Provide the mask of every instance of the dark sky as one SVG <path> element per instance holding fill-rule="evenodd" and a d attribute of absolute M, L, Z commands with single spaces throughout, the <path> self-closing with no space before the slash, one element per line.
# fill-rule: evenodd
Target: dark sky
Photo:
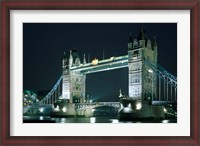
<path fill-rule="evenodd" d="M 158 49 L 158 63 L 171 73 L 176 76 L 177 72 L 177 23 L 148 23 L 144 24 L 130 23 L 24 23 L 23 26 L 23 89 L 32 90 L 36 92 L 39 90 L 51 89 L 60 77 L 62 72 L 62 59 L 64 50 L 68 55 L 70 49 L 76 48 L 82 61 L 83 54 L 86 53 L 86 59 L 89 53 L 90 55 L 90 60 L 95 58 L 102 59 L 104 49 L 104 54 L 105 58 L 109 58 L 112 56 L 126 55 L 128 50 L 127 45 L 129 38 L 129 32 L 132 32 L 134 38 L 137 38 L 142 27 L 146 30 L 147 38 L 153 40 L 153 36 L 155 35 L 157 39 Z M 128 95 L 128 68 L 124 68 L 111 71 L 107 71 L 98 73 L 88 74 L 86 82 L 87 82 L 86 91 L 95 99 L 101 98 L 101 100 L 109 101 L 110 100 L 117 100 L 120 87 L 125 95 Z"/>

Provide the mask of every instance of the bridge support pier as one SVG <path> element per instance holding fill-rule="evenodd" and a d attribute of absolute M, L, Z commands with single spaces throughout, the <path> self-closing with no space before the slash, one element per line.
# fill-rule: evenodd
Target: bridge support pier
<path fill-rule="evenodd" d="M 165 118 L 164 107 L 162 106 L 154 106 L 149 104 L 149 102 L 145 101 L 131 101 L 125 106 L 123 106 L 119 112 L 119 117 L 117 117 L 121 120 L 129 120 L 146 119 L 163 119 Z"/>
<path fill-rule="evenodd" d="M 66 100 L 61 103 L 57 104 L 56 107 L 57 107 L 58 104 L 59 109 L 59 111 L 54 111 L 52 114 L 52 116 L 56 116 L 57 117 L 62 116 L 60 117 L 65 116 L 71 116 L 69 117 L 74 116 L 75 116 L 76 113 L 75 108 L 75 104 L 71 103 L 67 103 Z"/>

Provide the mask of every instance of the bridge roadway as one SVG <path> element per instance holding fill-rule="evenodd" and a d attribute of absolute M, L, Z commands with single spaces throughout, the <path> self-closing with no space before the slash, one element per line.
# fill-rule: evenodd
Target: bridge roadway
<path fill-rule="evenodd" d="M 98 102 L 96 103 L 76 103 L 75 105 L 75 109 L 78 110 L 82 110 L 88 108 L 93 108 L 101 106 L 111 106 L 119 109 L 120 108 L 120 104 L 122 103 L 118 102 Z M 152 101 L 151 105 L 152 104 L 153 105 L 157 105 L 159 106 L 169 104 L 173 104 L 177 102 L 175 101 Z"/>
<path fill-rule="evenodd" d="M 120 108 L 120 102 L 95 102 L 97 103 L 93 102 L 95 103 L 77 103 L 75 104 L 75 108 L 76 110 L 80 109 L 84 109 L 89 107 L 96 108 L 94 107 L 105 106 L 111 106 L 116 108 Z"/>
<path fill-rule="evenodd" d="M 73 109 L 75 115 L 78 116 L 84 116 L 88 117 L 93 115 L 93 112 L 94 108 L 104 106 L 106 106 L 115 107 L 117 111 L 118 110 L 121 108 L 121 103 L 119 102 L 95 102 L 91 103 L 75 103 Z M 23 114 L 27 114 L 25 113 L 32 114 L 36 113 L 41 114 L 50 114 L 52 110 L 56 109 L 55 108 L 52 103 L 47 105 L 41 105 L 33 106 L 29 106 L 23 109 Z M 153 101 L 152 104 L 154 106 L 159 106 L 168 104 L 172 104 L 176 102 L 174 101 Z M 63 110 L 61 109 L 60 109 L 61 111 Z"/>
<path fill-rule="evenodd" d="M 88 64 L 81 65 L 77 67 L 71 67 L 71 71 L 80 71 L 82 73 L 87 74 L 97 72 L 116 69 L 127 67 L 128 67 L 128 55 L 123 55 L 125 56 L 113 57 L 108 58 L 110 59 L 98 60 L 96 59 L 91 62 L 92 63 L 86 63 Z"/>
<path fill-rule="evenodd" d="M 75 106 L 75 115 L 77 116 L 81 116 L 90 117 L 94 115 L 93 110 L 94 112 L 94 108 L 98 107 L 105 106 L 115 107 L 116 109 L 116 111 L 120 109 L 121 105 L 120 107 L 120 102 L 98 102 L 94 103 L 76 103 Z"/>
<path fill-rule="evenodd" d="M 173 104 L 177 102 L 175 101 L 152 101 L 152 105 L 160 105 L 158 106 L 169 104 Z"/>

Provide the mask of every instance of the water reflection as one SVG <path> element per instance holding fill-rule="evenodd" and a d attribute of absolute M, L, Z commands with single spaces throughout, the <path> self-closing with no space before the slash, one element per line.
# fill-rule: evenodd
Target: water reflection
<path fill-rule="evenodd" d="M 177 120 L 175 119 L 156 120 L 148 120 L 126 121 L 119 121 L 116 116 L 115 118 L 112 117 L 61 117 L 63 118 L 57 117 L 53 117 L 55 118 L 48 116 L 25 116 L 23 117 L 24 123 L 177 123 Z"/>
<path fill-rule="evenodd" d="M 44 117 L 42 116 L 41 115 L 39 119 L 41 120 L 44 120 Z"/>
<path fill-rule="evenodd" d="M 112 123 L 119 123 L 119 120 L 117 119 L 111 119 L 112 121 Z"/>
<path fill-rule="evenodd" d="M 162 123 L 169 123 L 169 120 L 163 120 Z"/>
<path fill-rule="evenodd" d="M 66 123 L 66 118 L 61 118 L 61 123 Z"/>
<path fill-rule="evenodd" d="M 90 123 L 95 123 L 96 122 L 96 118 L 95 117 L 91 117 L 90 119 Z"/>

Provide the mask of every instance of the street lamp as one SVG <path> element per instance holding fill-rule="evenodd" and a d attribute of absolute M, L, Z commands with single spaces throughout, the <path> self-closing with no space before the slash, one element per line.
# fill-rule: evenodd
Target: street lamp
<path fill-rule="evenodd" d="M 40 107 L 42 108 L 39 108 L 40 113 L 43 113 L 44 112 L 44 108 Z"/>
<path fill-rule="evenodd" d="M 152 74 L 152 95 L 151 100 L 153 103 L 153 70 L 149 69 L 148 72 Z"/>

